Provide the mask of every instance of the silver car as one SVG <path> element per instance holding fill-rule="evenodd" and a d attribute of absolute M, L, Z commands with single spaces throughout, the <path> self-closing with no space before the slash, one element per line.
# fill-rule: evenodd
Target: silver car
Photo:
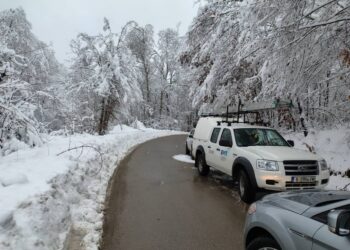
<path fill-rule="evenodd" d="M 263 199 L 255 203 L 250 206 L 246 220 L 244 236 L 245 240 L 245 248 L 248 250 L 260 250 L 264 249 L 269 250 L 275 249 L 292 250 L 323 250 L 327 249 L 350 250 L 350 192 L 344 191 L 319 191 L 311 190 L 309 191 L 303 191 L 279 193 L 265 196 Z"/>

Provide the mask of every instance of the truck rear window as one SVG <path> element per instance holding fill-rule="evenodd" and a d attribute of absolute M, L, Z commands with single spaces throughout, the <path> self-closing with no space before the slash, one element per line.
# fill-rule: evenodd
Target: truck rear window
<path fill-rule="evenodd" d="M 219 135 L 221 129 L 219 128 L 214 128 L 214 129 L 211 136 L 210 141 L 213 143 L 217 143 L 217 142 Z"/>

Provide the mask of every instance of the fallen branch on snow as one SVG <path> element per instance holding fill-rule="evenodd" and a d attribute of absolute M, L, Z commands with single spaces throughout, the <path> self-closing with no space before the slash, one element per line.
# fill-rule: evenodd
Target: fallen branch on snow
<path fill-rule="evenodd" d="M 100 167 L 97 172 L 93 175 L 91 176 L 96 176 L 101 170 L 103 166 L 103 154 L 97 147 L 89 145 L 81 145 L 76 147 L 70 148 L 61 152 L 56 155 L 59 156 L 68 152 L 75 150 L 81 149 L 81 151 L 78 157 L 78 158 L 82 155 L 84 148 L 90 148 L 94 150 L 99 154 L 100 158 Z"/>
<path fill-rule="evenodd" d="M 311 145 L 311 146 L 306 143 L 303 143 L 303 145 L 305 145 L 311 153 L 315 153 L 315 150 L 314 146 Z"/>
<path fill-rule="evenodd" d="M 350 183 L 348 184 L 344 187 L 340 190 L 347 191 L 347 189 L 350 185 Z"/>

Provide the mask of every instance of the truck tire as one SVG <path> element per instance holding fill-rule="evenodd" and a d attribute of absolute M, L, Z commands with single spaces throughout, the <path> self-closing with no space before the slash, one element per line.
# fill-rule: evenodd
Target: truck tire
<path fill-rule="evenodd" d="M 250 242 L 246 249 L 249 250 L 270 249 L 268 250 L 281 250 L 281 248 L 275 240 L 269 237 L 265 236 L 261 236 L 256 238 L 251 242 Z"/>
<path fill-rule="evenodd" d="M 249 203 L 253 202 L 255 198 L 256 192 L 254 189 L 248 176 L 244 170 L 240 170 L 239 172 L 238 179 L 238 185 L 239 195 L 242 201 Z"/>
<path fill-rule="evenodd" d="M 200 175 L 203 176 L 207 176 L 209 174 L 210 170 L 209 166 L 206 164 L 205 155 L 201 153 L 196 157 L 196 166 Z"/>
<path fill-rule="evenodd" d="M 190 154 L 192 160 L 194 160 L 194 157 L 192 151 L 193 153 L 193 145 L 191 145 Z"/>

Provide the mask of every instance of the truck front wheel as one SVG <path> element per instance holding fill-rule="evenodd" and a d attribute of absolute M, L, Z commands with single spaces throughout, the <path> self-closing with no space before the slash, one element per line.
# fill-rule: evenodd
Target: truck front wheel
<path fill-rule="evenodd" d="M 200 154 L 196 157 L 196 165 L 198 169 L 199 174 L 202 176 L 207 176 L 209 173 L 210 169 L 209 167 L 206 163 L 205 157 L 202 153 Z"/>
<path fill-rule="evenodd" d="M 240 170 L 238 177 L 238 181 L 239 193 L 241 200 L 247 203 L 249 203 L 253 202 L 255 198 L 256 192 L 254 189 L 248 176 L 244 170 Z"/>

